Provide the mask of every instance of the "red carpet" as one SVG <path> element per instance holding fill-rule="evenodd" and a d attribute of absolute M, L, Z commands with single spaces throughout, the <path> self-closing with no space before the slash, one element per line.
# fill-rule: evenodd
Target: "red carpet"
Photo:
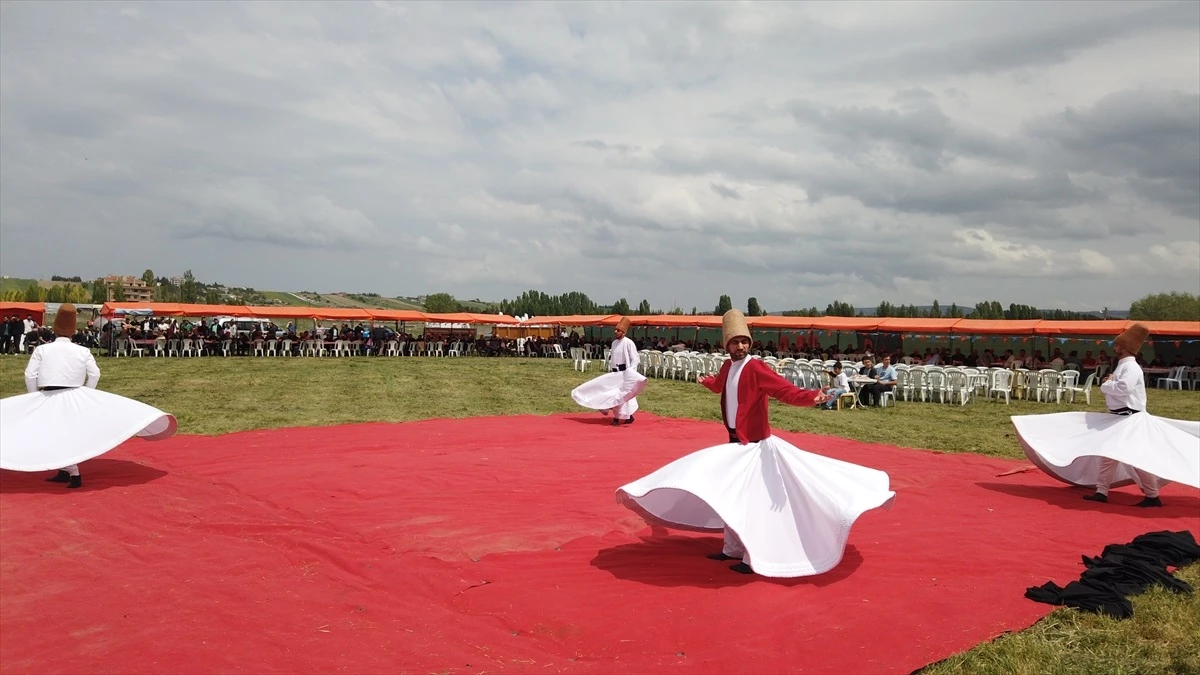
<path fill-rule="evenodd" d="M 1081 556 L 1153 529 L 1199 530 L 1200 496 L 1192 489 L 1168 486 L 1163 509 L 1130 509 L 1140 495 L 1123 488 L 1104 506 L 1080 500 L 1085 490 L 1067 487 L 1036 471 L 996 477 L 1021 463 L 918 451 L 801 434 L 782 434 L 802 448 L 887 471 L 899 496 L 892 512 L 870 511 L 855 525 L 842 566 L 823 576 L 785 582 L 738 575 L 703 555 L 718 550 L 720 537 L 652 531 L 614 500 L 614 489 L 689 451 L 725 440 L 721 425 L 639 415 L 634 426 L 611 429 L 598 416 L 495 418 L 249 432 L 214 438 L 181 436 L 158 444 L 134 440 L 83 467 L 85 488 L 72 491 L 32 474 L 0 473 L 0 672 L 440 672 L 579 673 L 690 672 L 905 673 L 1008 631 L 1028 627 L 1052 608 L 1022 598 L 1026 586 L 1078 578 Z"/>

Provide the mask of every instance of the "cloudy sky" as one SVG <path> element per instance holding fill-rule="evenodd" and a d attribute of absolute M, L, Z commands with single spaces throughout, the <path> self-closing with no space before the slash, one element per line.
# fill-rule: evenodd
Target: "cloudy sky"
<path fill-rule="evenodd" d="M 580 289 L 600 303 L 647 298 L 655 308 L 711 309 L 724 293 L 741 307 L 752 294 L 770 311 L 842 301 L 966 304 L 988 299 L 1070 309 L 1123 308 L 1147 292 L 1200 290 L 1200 3 L 621 3 L 189 3 L 55 2 L 0 3 L 0 272 L 13 277 L 194 272 L 198 279 L 273 290 L 357 291 L 399 296 L 439 292 L 497 301 L 533 287 L 553 294 Z"/>

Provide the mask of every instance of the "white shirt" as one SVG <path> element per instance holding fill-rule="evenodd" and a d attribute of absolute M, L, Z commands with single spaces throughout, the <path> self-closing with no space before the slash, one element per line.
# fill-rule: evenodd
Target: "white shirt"
<path fill-rule="evenodd" d="M 611 346 L 610 361 L 610 367 L 615 368 L 621 365 L 626 365 L 627 369 L 636 370 L 640 362 L 640 358 L 638 354 L 637 349 L 632 340 L 626 337 L 613 341 Z"/>
<path fill-rule="evenodd" d="M 850 387 L 848 377 L 843 370 L 835 376 L 833 381 L 832 388 L 849 391 Z"/>
<path fill-rule="evenodd" d="M 738 387 L 741 372 L 750 357 L 747 356 L 738 361 L 731 361 L 731 366 L 727 378 L 725 388 L 725 415 L 727 423 L 732 426 L 736 426 L 736 417 L 738 409 Z"/>
<path fill-rule="evenodd" d="M 1105 394 L 1107 406 L 1110 410 L 1116 410 L 1124 408 L 1145 412 L 1147 400 L 1143 373 L 1134 356 L 1128 356 L 1120 360 L 1113 371 L 1111 379 L 1103 383 L 1100 387 L 1101 392 Z"/>
<path fill-rule="evenodd" d="M 85 386 L 96 388 L 100 375 L 100 370 L 90 350 L 85 347 L 72 343 L 70 338 L 59 337 L 53 342 L 38 346 L 33 352 L 25 372 L 25 380 L 28 392 L 36 392 L 41 387 L 51 386 L 72 387 Z"/>

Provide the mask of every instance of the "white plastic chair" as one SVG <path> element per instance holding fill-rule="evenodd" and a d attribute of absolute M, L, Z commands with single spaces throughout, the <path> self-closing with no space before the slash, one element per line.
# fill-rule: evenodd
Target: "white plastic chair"
<path fill-rule="evenodd" d="M 1159 388 L 1171 389 L 1172 385 L 1176 386 L 1181 390 L 1183 389 L 1184 373 L 1186 367 L 1180 366 L 1169 369 L 1167 377 L 1158 377 L 1157 381 Z"/>
<path fill-rule="evenodd" d="M 1006 405 L 1010 405 L 1010 395 L 1014 375 L 1013 371 L 1002 369 L 992 372 L 988 395 L 989 399 L 994 396 L 997 397 L 1003 395 Z"/>
<path fill-rule="evenodd" d="M 1076 384 L 1066 388 L 1069 398 L 1069 402 L 1074 403 L 1076 393 L 1082 393 L 1086 401 L 1090 406 L 1090 395 L 1093 384 L 1096 378 L 1096 373 L 1091 373 L 1086 379 L 1082 387 Z"/>

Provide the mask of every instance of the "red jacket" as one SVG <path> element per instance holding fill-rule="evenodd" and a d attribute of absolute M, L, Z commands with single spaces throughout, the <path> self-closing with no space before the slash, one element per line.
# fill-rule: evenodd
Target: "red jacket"
<path fill-rule="evenodd" d="M 771 434 L 768 416 L 767 396 L 772 396 L 785 403 L 798 406 L 813 404 L 820 392 L 796 387 L 780 376 L 762 360 L 746 356 L 747 362 L 741 372 L 738 384 L 738 406 L 736 423 L 725 420 L 726 426 L 735 428 L 739 440 L 744 444 L 764 440 Z M 721 410 L 723 420 L 725 416 L 725 388 L 732 361 L 726 361 L 717 376 L 700 379 L 700 383 L 715 393 L 721 394 Z"/>

